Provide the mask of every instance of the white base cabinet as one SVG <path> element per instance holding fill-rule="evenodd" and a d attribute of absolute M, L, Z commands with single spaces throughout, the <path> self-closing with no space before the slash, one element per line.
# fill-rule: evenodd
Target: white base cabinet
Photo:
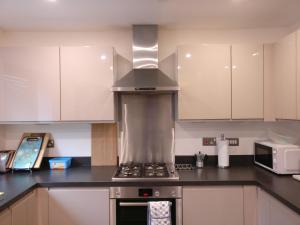
<path fill-rule="evenodd" d="M 244 225 L 257 225 L 257 187 L 255 186 L 245 186 L 243 187 L 244 191 Z"/>
<path fill-rule="evenodd" d="M 11 211 L 7 209 L 0 213 L 0 225 L 11 225 Z"/>
<path fill-rule="evenodd" d="M 104 188 L 49 188 L 49 225 L 109 225 L 109 190 Z"/>
<path fill-rule="evenodd" d="M 37 225 L 37 219 L 38 215 L 37 210 L 37 198 L 36 193 L 34 190 L 33 192 L 29 194 L 22 199 L 20 200 L 11 207 L 12 221 L 12 225 Z"/>
<path fill-rule="evenodd" d="M 300 216 L 287 207 L 271 196 L 259 188 L 258 191 L 258 225 L 299 225 L 300 223 Z"/>
<path fill-rule="evenodd" d="M 230 187 L 220 186 L 208 186 L 204 187 L 183 187 L 183 225 L 197 225 L 201 224 L 208 225 L 244 225 L 244 215 L 243 211 L 244 205 L 243 198 L 243 187 L 241 186 Z"/>

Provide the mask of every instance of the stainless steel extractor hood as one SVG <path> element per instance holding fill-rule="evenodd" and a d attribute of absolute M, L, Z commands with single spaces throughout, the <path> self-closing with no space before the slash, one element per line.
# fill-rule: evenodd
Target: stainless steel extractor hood
<path fill-rule="evenodd" d="M 149 91 L 153 92 L 158 91 L 179 91 L 178 83 L 166 75 L 158 69 L 158 25 L 133 25 L 133 70 L 131 71 L 120 79 L 116 81 L 112 88 L 113 91 L 118 92 L 144 92 Z"/>

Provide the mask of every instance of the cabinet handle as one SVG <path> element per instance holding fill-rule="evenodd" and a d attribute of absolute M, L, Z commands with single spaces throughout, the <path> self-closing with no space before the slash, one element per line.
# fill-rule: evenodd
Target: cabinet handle
<path fill-rule="evenodd" d="M 119 202 L 120 206 L 129 207 L 144 206 L 148 206 L 148 202 L 120 202 L 120 204 Z M 170 201 L 170 206 L 172 206 L 172 204 Z"/>

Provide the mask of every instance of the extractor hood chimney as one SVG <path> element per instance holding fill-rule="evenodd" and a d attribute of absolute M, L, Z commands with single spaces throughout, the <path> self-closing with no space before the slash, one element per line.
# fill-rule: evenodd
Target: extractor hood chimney
<path fill-rule="evenodd" d="M 113 91 L 118 92 L 145 92 L 149 91 L 154 92 L 174 92 L 179 90 L 177 82 L 173 80 L 166 75 L 158 69 L 158 25 L 133 25 L 133 70 L 117 81 L 115 83 L 112 88 Z"/>

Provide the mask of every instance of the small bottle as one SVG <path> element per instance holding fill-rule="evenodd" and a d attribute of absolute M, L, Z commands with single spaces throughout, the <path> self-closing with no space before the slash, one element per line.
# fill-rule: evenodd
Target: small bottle
<path fill-rule="evenodd" d="M 221 168 L 225 168 L 229 167 L 229 152 L 228 145 L 229 147 L 228 139 L 227 141 L 224 134 L 221 134 L 221 138 L 218 140 L 217 141 L 218 162 L 218 167 Z"/>
<path fill-rule="evenodd" d="M 196 167 L 199 168 L 203 168 L 204 164 L 204 160 L 206 156 L 206 154 L 202 154 L 200 150 L 199 153 L 195 155 L 196 157 Z"/>

